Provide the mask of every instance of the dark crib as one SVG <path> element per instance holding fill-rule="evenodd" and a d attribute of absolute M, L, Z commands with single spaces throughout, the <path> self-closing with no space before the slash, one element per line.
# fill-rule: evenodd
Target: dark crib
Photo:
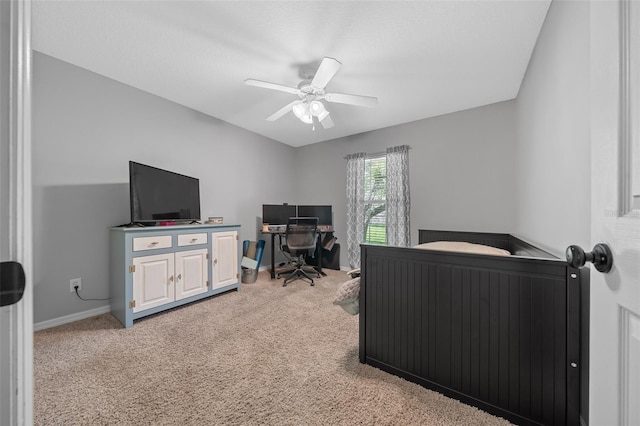
<path fill-rule="evenodd" d="M 360 335 L 359 352 L 361 361 L 519 424 L 576 425 L 580 423 L 580 403 L 587 401 L 587 370 L 586 342 L 588 319 L 588 269 L 578 270 L 548 253 L 509 234 L 497 234 L 419 230 L 420 243 L 443 240 L 472 242 L 507 249 L 513 256 L 498 256 L 456 253 L 384 246 L 361 245 Z"/>

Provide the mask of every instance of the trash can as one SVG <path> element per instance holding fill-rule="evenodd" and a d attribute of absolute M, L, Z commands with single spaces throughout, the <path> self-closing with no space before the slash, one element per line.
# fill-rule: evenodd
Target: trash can
<path fill-rule="evenodd" d="M 243 258 L 241 264 L 242 272 L 241 281 L 248 284 L 257 282 L 258 272 L 264 248 L 265 242 L 263 239 L 256 242 L 245 240 L 243 243 Z"/>
<path fill-rule="evenodd" d="M 258 273 L 257 269 L 248 268 L 246 267 L 242 267 L 242 274 L 241 279 L 242 283 L 247 284 L 255 283 L 257 279 Z"/>

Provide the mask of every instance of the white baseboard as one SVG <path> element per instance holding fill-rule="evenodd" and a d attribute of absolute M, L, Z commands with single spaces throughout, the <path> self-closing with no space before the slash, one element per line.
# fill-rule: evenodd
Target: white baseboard
<path fill-rule="evenodd" d="M 111 312 L 110 304 L 105 306 L 77 313 L 36 323 L 34 323 L 34 332 L 58 326 L 80 320 Z M 268 266 L 263 265 L 257 270 L 262 271 L 270 269 Z M 342 265 L 339 270 L 344 271 L 349 271 L 352 269 Z"/>
<path fill-rule="evenodd" d="M 110 312 L 111 310 L 110 305 L 106 305 L 101 307 L 57 318 L 40 322 L 34 324 L 34 332 L 54 327 L 65 324 L 84 319 Z"/>

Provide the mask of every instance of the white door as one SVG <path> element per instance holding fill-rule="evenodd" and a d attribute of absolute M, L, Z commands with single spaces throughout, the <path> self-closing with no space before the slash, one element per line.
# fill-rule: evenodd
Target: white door
<path fill-rule="evenodd" d="M 591 234 L 592 244 L 603 242 L 609 244 L 613 254 L 613 268 L 610 273 L 602 274 L 591 268 L 589 419 L 590 425 L 640 425 L 640 206 L 633 203 L 640 199 L 640 74 L 640 3 L 635 1 L 605 1 L 591 2 L 591 152 L 592 182 Z"/>
<path fill-rule="evenodd" d="M 238 236 L 236 231 L 221 232 L 212 233 L 212 290 L 237 283 L 239 279 L 238 266 Z"/>
<path fill-rule="evenodd" d="M 174 253 L 161 254 L 134 258 L 131 260 L 135 269 L 133 275 L 133 294 L 135 305 L 132 310 L 135 313 L 166 304 L 175 301 L 174 262 Z"/>
<path fill-rule="evenodd" d="M 0 425 L 28 425 L 33 423 L 32 368 L 33 338 L 32 273 L 31 212 L 31 138 L 30 134 L 31 124 L 31 0 L 17 1 L 0 1 L 0 261 L 16 261 L 22 264 L 26 275 L 26 285 L 23 297 L 18 303 L 0 308 Z"/>
<path fill-rule="evenodd" d="M 200 249 L 175 253 L 175 258 L 176 292 L 175 299 L 179 300 L 206 292 L 208 284 L 208 274 L 207 249 Z"/>

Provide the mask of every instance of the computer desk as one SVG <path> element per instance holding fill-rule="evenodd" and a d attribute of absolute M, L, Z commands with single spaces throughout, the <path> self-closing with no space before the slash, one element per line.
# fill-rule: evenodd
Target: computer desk
<path fill-rule="evenodd" d="M 322 254 L 321 237 L 322 233 L 333 232 L 333 228 L 325 227 L 317 230 L 316 252 L 318 256 L 318 265 L 313 267 L 322 275 L 325 276 L 327 275 L 322 270 Z M 275 231 L 261 231 L 262 234 L 271 234 L 271 270 L 270 274 L 272 280 L 276 278 L 275 269 L 275 240 L 276 236 L 281 236 L 286 234 L 285 230 L 281 230 Z"/>

